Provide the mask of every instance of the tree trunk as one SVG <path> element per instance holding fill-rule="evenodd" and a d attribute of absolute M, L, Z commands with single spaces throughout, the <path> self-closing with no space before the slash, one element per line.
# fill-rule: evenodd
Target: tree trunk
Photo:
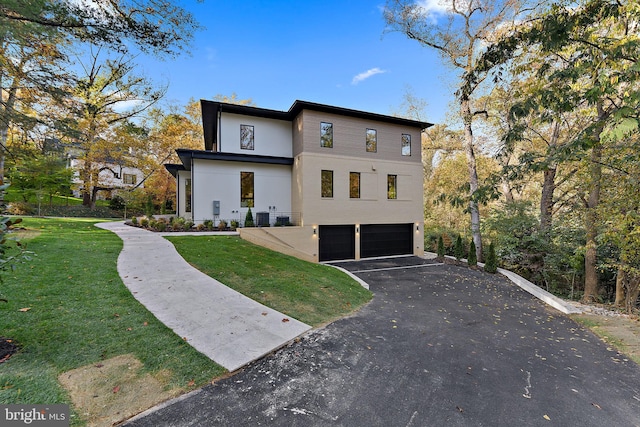
<path fill-rule="evenodd" d="M 617 271 L 616 284 L 616 290 L 614 306 L 621 307 L 625 305 L 625 291 L 627 279 L 627 275 L 625 270 L 619 267 Z"/>
<path fill-rule="evenodd" d="M 478 188 L 478 180 L 476 160 L 474 150 L 474 142 L 472 128 L 472 115 L 470 107 L 469 99 L 465 97 L 461 100 L 460 109 L 463 120 L 465 133 L 464 149 L 467 163 L 470 188 L 469 210 L 471 222 L 471 233 L 476 249 L 477 259 L 483 260 L 482 247 L 482 242 L 480 228 L 480 214 L 478 204 L 475 199 Z"/>
<path fill-rule="evenodd" d="M 553 203 L 554 205 L 555 180 L 557 172 L 557 163 L 553 160 L 550 165 L 543 171 L 543 186 L 541 195 L 540 210 L 540 222 L 539 229 L 542 234 L 546 234 L 550 232 L 552 225 Z M 554 121 L 552 127 L 552 134 L 549 143 L 549 155 L 552 155 L 558 142 L 560 126 L 558 121 Z"/>
<path fill-rule="evenodd" d="M 542 234 L 548 233 L 551 229 L 552 224 L 553 200 L 555 188 L 555 179 L 557 170 L 555 166 L 554 167 L 550 167 L 544 170 L 543 175 L 543 183 L 540 206 L 540 223 L 539 228 Z"/>
<path fill-rule="evenodd" d="M 597 243 L 596 239 L 598 235 L 597 209 L 600 199 L 600 195 L 602 172 L 601 162 L 602 152 L 602 148 L 598 142 L 592 149 L 590 171 L 590 190 L 587 204 L 585 224 L 586 234 L 585 273 L 585 289 L 583 298 L 583 302 L 594 302 L 597 298 L 599 294 L 599 281 L 597 267 Z"/>
<path fill-rule="evenodd" d="M 512 203 L 514 202 L 514 198 L 513 193 L 508 180 L 503 174 L 501 177 L 501 184 L 502 192 L 505 197 L 505 200 L 507 204 Z"/>
<path fill-rule="evenodd" d="M 630 315 L 634 312 L 638 298 L 640 295 L 640 275 L 634 274 L 629 274 L 627 282 L 627 296 L 626 301 L 627 311 Z"/>

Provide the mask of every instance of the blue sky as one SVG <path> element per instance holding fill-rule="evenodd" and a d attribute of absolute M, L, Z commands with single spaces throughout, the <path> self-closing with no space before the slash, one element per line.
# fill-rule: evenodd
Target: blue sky
<path fill-rule="evenodd" d="M 385 114 L 399 112 L 406 90 L 427 102 L 425 115 L 420 119 L 437 123 L 443 121 L 454 90 L 447 80 L 452 70 L 443 66 L 435 51 L 421 46 L 401 33 L 386 32 L 382 13 L 383 1 L 350 0 L 246 1 L 205 0 L 202 4 L 190 0 L 184 4 L 205 28 L 196 34 L 190 55 L 162 61 L 140 56 L 137 60 L 146 75 L 156 81 L 170 83 L 166 101 L 184 105 L 190 98 L 211 99 L 217 94 L 230 95 L 235 92 L 240 99 L 251 98 L 258 107 L 287 110 L 296 99 Z"/>

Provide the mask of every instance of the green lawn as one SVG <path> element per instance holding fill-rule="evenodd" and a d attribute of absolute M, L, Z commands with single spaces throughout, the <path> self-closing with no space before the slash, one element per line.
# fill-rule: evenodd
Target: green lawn
<path fill-rule="evenodd" d="M 195 350 L 161 323 L 135 299 L 121 281 L 115 267 L 123 243 L 114 233 L 94 227 L 95 219 L 67 218 L 63 219 L 25 218 L 23 224 L 28 230 L 19 233 L 29 249 L 37 254 L 32 261 L 17 266 L 16 270 L 5 272 L 0 287 L 0 297 L 8 299 L 8 303 L 0 302 L 0 336 L 11 338 L 20 345 L 20 351 L 0 366 L 0 403 L 30 403 L 37 404 L 70 403 L 70 397 L 56 380 L 61 373 L 83 366 L 96 364 L 119 355 L 132 354 L 143 363 L 145 372 L 162 377 L 167 388 L 185 391 L 202 385 L 223 373 L 224 369 Z M 169 238 L 187 260 L 211 276 L 264 304 L 311 325 L 319 325 L 345 315 L 371 299 L 371 293 L 344 274 L 330 267 L 301 261 L 251 244 L 234 237 L 189 236 Z M 84 421 L 76 414 L 71 425 L 83 425 Z"/>
<path fill-rule="evenodd" d="M 94 227 L 95 219 L 44 219 L 26 218 L 23 223 L 28 229 L 27 248 L 37 254 L 30 263 L 19 265 L 14 272 L 5 272 L 0 294 L 10 302 L 0 304 L 0 336 L 12 338 L 20 344 L 22 350 L 0 366 L 0 403 L 69 403 L 69 397 L 57 381 L 58 374 L 122 354 L 134 354 L 144 365 L 147 373 L 169 372 L 166 387 L 188 389 L 204 384 L 225 370 L 195 350 L 160 322 L 135 300 L 118 275 L 115 262 L 123 244 L 114 233 Z"/>
<path fill-rule="evenodd" d="M 331 267 L 307 262 L 246 242 L 235 236 L 173 236 L 168 238 L 185 259 L 201 271 L 243 294 L 263 304 L 313 326 L 318 326 L 348 314 L 371 299 L 371 293 L 345 274 Z"/>

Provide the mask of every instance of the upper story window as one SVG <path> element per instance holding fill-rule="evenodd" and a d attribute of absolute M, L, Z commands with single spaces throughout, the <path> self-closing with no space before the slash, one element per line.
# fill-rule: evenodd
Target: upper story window
<path fill-rule="evenodd" d="M 360 198 L 360 173 L 356 172 L 350 172 L 350 198 Z"/>
<path fill-rule="evenodd" d="M 320 143 L 321 147 L 332 148 L 333 146 L 333 123 L 321 122 L 320 125 Z"/>
<path fill-rule="evenodd" d="M 321 197 L 326 198 L 333 198 L 333 171 L 329 170 L 321 170 Z"/>
<path fill-rule="evenodd" d="M 402 156 L 411 156 L 411 135 L 407 134 L 402 134 Z"/>
<path fill-rule="evenodd" d="M 241 149 L 254 150 L 254 126 L 250 125 L 246 125 L 240 124 L 240 145 Z"/>
<path fill-rule="evenodd" d="M 388 175 L 387 178 L 388 189 L 387 192 L 387 198 L 390 199 L 397 199 L 397 175 Z"/>
<path fill-rule="evenodd" d="M 366 151 L 369 152 L 377 152 L 377 130 L 373 129 L 367 129 L 366 132 Z"/>
<path fill-rule="evenodd" d="M 128 184 L 135 185 L 137 181 L 137 177 L 135 174 L 131 174 L 123 173 L 122 179 L 124 184 Z"/>

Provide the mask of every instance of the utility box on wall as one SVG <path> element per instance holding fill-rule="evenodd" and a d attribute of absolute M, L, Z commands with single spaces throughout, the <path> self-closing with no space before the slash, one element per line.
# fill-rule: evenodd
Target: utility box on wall
<path fill-rule="evenodd" d="M 220 215 L 220 201 L 213 201 L 213 215 Z"/>

